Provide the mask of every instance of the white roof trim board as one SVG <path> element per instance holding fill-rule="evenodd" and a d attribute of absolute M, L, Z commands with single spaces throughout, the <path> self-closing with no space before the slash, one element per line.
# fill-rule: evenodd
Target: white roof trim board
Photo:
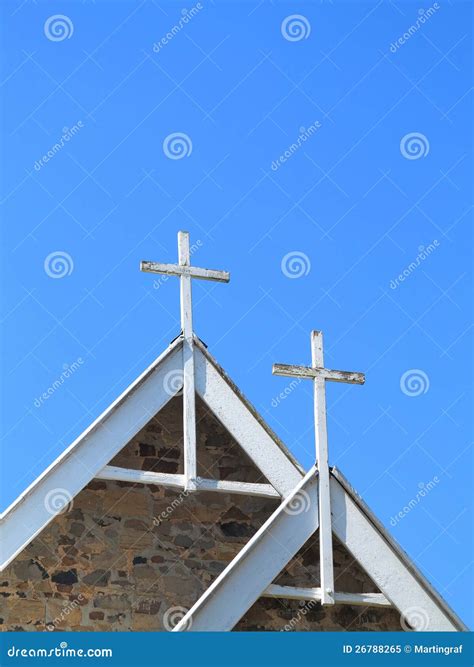
<path fill-rule="evenodd" d="M 97 474 L 172 397 L 166 390 L 165 376 L 181 368 L 180 339 L 176 339 L 75 441 L 0 515 L 0 571 L 6 567 L 49 523 L 65 506 L 55 507 L 49 500 L 49 494 L 62 495 L 54 492 L 63 491 L 65 505 L 94 478 Z"/>
<path fill-rule="evenodd" d="M 318 477 L 314 468 L 307 474 L 213 358 L 200 340 L 194 337 L 196 392 L 258 467 L 284 501 L 196 603 L 174 630 L 182 631 L 231 629 L 259 597 L 264 594 L 279 573 L 318 527 Z M 172 397 L 166 390 L 168 374 L 182 371 L 182 338 L 180 335 L 0 516 L 0 572 L 48 525 L 63 508 L 47 506 L 48 493 L 58 489 L 67 489 L 71 499 L 87 485 Z M 333 511 L 333 531 L 397 610 L 408 617 L 413 608 L 423 611 L 427 618 L 425 630 L 463 631 L 468 629 L 433 588 L 348 484 L 340 472 L 332 469 L 330 482 Z M 309 499 L 311 511 L 294 513 L 288 511 L 303 493 L 305 502 Z"/>
<path fill-rule="evenodd" d="M 243 548 L 175 627 L 173 631 L 230 631 L 250 607 L 258 599 L 286 565 L 318 528 L 318 478 L 314 466 Z"/>
<path fill-rule="evenodd" d="M 59 490 L 64 492 L 65 506 L 94 478 L 101 475 L 105 466 L 166 404 L 174 395 L 168 391 L 172 383 L 176 393 L 180 390 L 179 379 L 182 368 L 182 348 L 183 340 L 180 336 L 19 496 L 0 516 L 0 572 L 49 524 L 52 519 L 64 509 L 64 505 L 55 507 L 48 502 L 48 495 Z M 196 391 L 234 437 L 280 495 L 287 496 L 304 475 L 284 451 L 284 447 L 260 419 L 256 418 L 256 412 L 216 364 L 201 342 L 195 337 Z"/>

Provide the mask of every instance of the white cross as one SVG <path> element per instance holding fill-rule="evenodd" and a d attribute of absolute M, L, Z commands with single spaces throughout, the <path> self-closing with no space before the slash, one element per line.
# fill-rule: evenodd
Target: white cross
<path fill-rule="evenodd" d="M 190 255 L 189 232 L 179 231 L 178 236 L 178 265 L 167 264 L 144 261 L 140 262 L 140 271 L 156 273 L 172 276 L 178 276 L 180 280 L 180 304 L 181 326 L 183 338 L 183 429 L 185 490 L 191 490 L 196 489 L 197 468 L 196 455 L 196 424 L 195 401 L 194 354 L 192 312 L 192 278 L 222 282 L 229 282 L 230 276 L 228 272 L 195 267 L 190 265 Z"/>
<path fill-rule="evenodd" d="M 342 382 L 354 384 L 364 384 L 365 378 L 363 373 L 339 371 L 324 368 L 323 352 L 323 336 L 321 331 L 311 331 L 312 367 L 277 364 L 273 364 L 272 374 L 293 377 L 313 379 L 314 395 L 314 408 L 316 459 L 319 476 L 319 525 L 321 589 L 322 597 L 321 601 L 322 605 L 335 604 L 334 583 L 330 488 L 330 477 L 328 459 L 325 382 L 329 381 Z"/>

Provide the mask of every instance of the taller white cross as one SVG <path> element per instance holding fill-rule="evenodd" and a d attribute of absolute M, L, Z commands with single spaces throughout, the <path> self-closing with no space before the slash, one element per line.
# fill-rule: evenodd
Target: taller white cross
<path fill-rule="evenodd" d="M 190 264 L 191 255 L 188 232 L 180 231 L 178 235 L 178 264 L 166 264 L 147 261 L 141 261 L 140 266 L 141 271 L 180 277 L 180 304 L 181 326 L 183 338 L 183 429 L 185 490 L 196 490 L 197 467 L 196 450 L 195 378 L 194 373 L 194 351 L 192 309 L 192 278 L 222 282 L 229 282 L 231 276 L 228 272 L 195 267 Z"/>
<path fill-rule="evenodd" d="M 364 384 L 365 378 L 363 373 L 324 369 L 323 348 L 323 336 L 321 331 L 311 331 L 312 367 L 278 364 L 273 364 L 272 374 L 292 377 L 313 379 L 316 460 L 319 476 L 319 528 L 321 591 L 321 604 L 326 605 L 335 604 L 331 513 L 330 490 L 330 476 L 328 458 L 325 381 L 331 381 L 358 384 Z"/>

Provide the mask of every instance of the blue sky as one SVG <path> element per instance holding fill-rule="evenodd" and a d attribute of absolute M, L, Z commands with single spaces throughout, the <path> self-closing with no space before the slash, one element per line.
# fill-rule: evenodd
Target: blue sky
<path fill-rule="evenodd" d="M 196 265 L 231 271 L 230 285 L 194 282 L 195 329 L 214 355 L 307 469 L 314 459 L 311 386 L 271 376 L 272 363 L 310 363 L 310 329 L 324 330 L 326 366 L 366 372 L 366 386 L 328 385 L 330 464 L 336 464 L 456 611 L 472 625 L 472 472 L 471 385 L 472 353 L 471 118 L 472 114 L 471 9 L 468 2 L 443 1 L 422 7 L 417 2 L 188 3 L 185 24 L 182 4 L 159 2 L 18 2 L 2 2 L 2 413 L 2 508 L 6 507 L 167 345 L 179 330 L 178 284 L 174 279 L 161 284 L 138 270 L 139 260 L 177 261 L 176 231 L 186 228 L 199 247 L 192 259 Z M 75 361 L 74 372 L 47 400 L 37 400 Z M 168 136 L 180 133 L 177 145 Z"/>

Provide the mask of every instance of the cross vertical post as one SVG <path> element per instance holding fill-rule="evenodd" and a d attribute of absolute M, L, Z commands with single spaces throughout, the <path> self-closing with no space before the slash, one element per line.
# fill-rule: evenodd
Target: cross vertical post
<path fill-rule="evenodd" d="M 319 532 L 321 601 L 323 605 L 328 604 L 334 604 L 334 581 L 330 491 L 330 481 L 328 457 L 325 378 L 316 376 L 313 381 L 315 433 L 316 457 L 319 476 Z M 321 331 L 311 331 L 312 368 L 324 368 L 323 347 L 323 336 Z"/>
<path fill-rule="evenodd" d="M 180 278 L 180 314 L 183 343 L 183 424 L 184 459 L 184 468 L 185 490 L 191 491 L 197 489 L 196 422 L 195 395 L 194 342 L 192 311 L 192 279 L 222 282 L 229 282 L 230 276 L 228 272 L 197 267 L 191 265 L 191 251 L 188 231 L 179 231 L 178 236 L 178 264 L 168 264 L 146 261 L 140 262 L 140 270 L 145 272 L 156 273 L 168 276 L 176 276 Z"/>
<path fill-rule="evenodd" d="M 318 496 L 319 506 L 320 583 L 322 605 L 335 605 L 333 553 L 330 484 L 330 473 L 328 461 L 328 449 L 325 381 L 342 382 L 352 384 L 364 384 L 365 378 L 364 373 L 328 369 L 324 367 L 323 342 L 323 336 L 321 331 L 311 331 L 311 351 L 312 363 L 311 367 L 297 365 L 273 364 L 272 374 L 302 379 L 311 379 L 313 383 L 313 399 L 315 430 L 316 462 L 319 478 Z"/>
<path fill-rule="evenodd" d="M 181 323 L 183 338 L 183 425 L 184 461 L 185 490 L 193 490 L 196 484 L 197 470 L 196 445 L 195 381 L 194 370 L 194 351 L 192 313 L 192 291 L 191 276 L 183 274 L 180 277 L 180 301 Z M 189 233 L 180 231 L 178 235 L 178 257 L 179 265 L 189 267 L 190 259 Z"/>

